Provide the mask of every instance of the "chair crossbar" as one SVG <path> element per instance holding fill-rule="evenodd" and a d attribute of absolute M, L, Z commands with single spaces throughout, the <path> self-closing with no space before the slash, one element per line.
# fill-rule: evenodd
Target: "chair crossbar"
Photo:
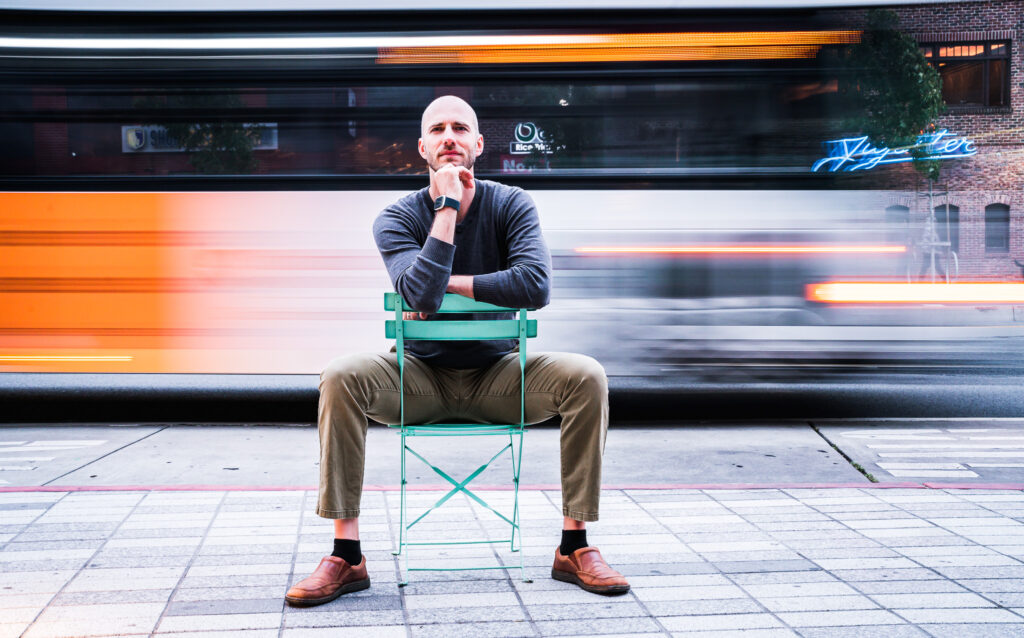
<path fill-rule="evenodd" d="M 402 426 L 398 425 L 390 425 L 391 428 L 403 428 L 408 436 L 488 436 L 514 434 L 525 430 L 522 424 L 449 424 L 439 423 L 437 424 L 413 425 Z"/>
<path fill-rule="evenodd" d="M 450 541 L 439 541 L 431 542 L 427 541 L 419 542 L 410 542 L 406 545 L 413 546 L 437 546 L 460 545 L 485 544 L 501 544 L 509 542 L 504 539 L 486 539 L 484 540 Z"/>
<path fill-rule="evenodd" d="M 463 313 L 467 312 L 482 313 L 503 313 L 518 312 L 519 308 L 502 307 L 484 302 L 477 301 L 463 296 L 450 294 L 445 296 L 440 307 L 434 312 L 441 313 Z M 385 293 L 385 310 L 394 311 L 399 297 L 398 293 Z M 418 311 L 407 303 L 403 302 L 403 311 Z"/>
<path fill-rule="evenodd" d="M 460 321 L 403 321 L 403 340 L 463 341 L 468 340 L 492 340 L 515 339 L 520 337 L 520 322 L 516 320 L 504 320 Z M 397 337 L 396 320 L 386 320 L 385 325 L 385 338 L 392 339 Z M 526 325 L 526 338 L 537 337 L 537 320 L 527 320 Z"/>
<path fill-rule="evenodd" d="M 490 570 L 506 570 L 511 568 L 508 566 L 481 566 L 479 567 L 468 567 L 446 568 L 422 568 L 410 567 L 406 568 L 406 571 L 428 571 L 435 572 L 440 571 L 444 572 L 451 571 L 467 571 Z M 407 543 L 407 545 L 415 545 L 415 543 Z M 453 545 L 458 543 L 447 543 L 445 544 Z"/>

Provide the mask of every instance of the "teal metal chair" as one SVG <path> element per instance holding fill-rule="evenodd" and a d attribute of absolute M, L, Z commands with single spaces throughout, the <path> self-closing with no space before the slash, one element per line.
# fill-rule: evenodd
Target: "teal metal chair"
<path fill-rule="evenodd" d="M 403 577 L 400 586 L 406 586 L 412 571 L 449 571 L 499 569 L 515 569 L 515 566 L 409 567 L 410 548 L 422 546 L 452 546 L 508 543 L 510 551 L 520 553 L 519 569 L 522 580 L 527 581 L 523 559 L 518 492 L 525 426 L 525 368 L 527 339 L 537 335 L 536 320 L 526 318 L 528 309 L 512 309 L 476 301 L 460 295 L 446 294 L 438 313 L 518 313 L 518 319 L 489 319 L 438 321 L 404 321 L 403 311 L 415 311 L 396 293 L 385 293 L 385 309 L 395 313 L 395 319 L 386 321 L 386 338 L 395 339 L 402 391 L 400 399 L 400 422 L 389 426 L 398 429 L 401 436 L 401 483 L 399 541 L 395 555 L 404 555 Z M 519 423 L 508 424 L 453 423 L 409 424 L 405 422 L 404 405 L 404 342 L 412 340 L 434 340 L 445 341 L 518 339 L 521 388 Z M 432 542 L 414 542 L 409 539 L 414 526 L 460 492 L 488 510 L 510 526 L 509 539 L 490 539 Z M 489 460 L 460 481 L 432 463 L 409 445 L 412 437 L 453 437 L 508 436 L 508 443 Z M 407 494 L 407 453 L 414 456 L 454 487 L 410 522 Z M 504 515 L 468 488 L 469 484 L 507 451 L 511 455 L 513 500 L 511 516 Z"/>

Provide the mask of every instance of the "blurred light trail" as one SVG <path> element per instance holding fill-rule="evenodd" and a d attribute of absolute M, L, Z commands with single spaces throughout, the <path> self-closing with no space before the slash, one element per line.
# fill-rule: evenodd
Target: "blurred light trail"
<path fill-rule="evenodd" d="M 860 41 L 861 32 L 852 30 L 832 30 L 827 31 L 715 32 L 643 33 L 545 36 L 543 41 L 508 44 L 490 41 L 485 44 L 452 44 L 441 46 L 421 46 L 411 45 L 381 48 L 377 62 L 383 64 L 426 64 L 447 63 L 464 64 L 639 61 L 686 60 L 732 60 L 813 58 L 823 45 L 856 43 Z M 565 37 L 564 42 L 552 41 L 558 37 Z"/>
<path fill-rule="evenodd" d="M 424 35 L 225 37 L 0 37 L 0 49 L 117 50 L 135 51 L 140 50 L 197 51 L 220 50 L 365 50 L 380 49 L 380 52 L 450 50 L 466 53 L 476 51 L 523 51 L 551 49 L 606 48 L 622 49 L 659 47 L 796 47 L 859 42 L 861 32 L 853 30 L 826 30 L 820 31 L 651 33 L 619 34 Z"/>
<path fill-rule="evenodd" d="M 715 246 L 603 246 L 574 248 L 574 252 L 580 254 L 625 254 L 629 255 L 662 254 L 697 255 L 717 254 L 736 255 L 770 254 L 882 254 L 905 253 L 907 248 L 903 245 L 727 245 Z"/>
<path fill-rule="evenodd" d="M 129 362 L 133 360 L 134 356 L 101 355 L 5 355 L 0 355 L 0 363 L 5 362 L 117 362 Z"/>
<path fill-rule="evenodd" d="M 854 282 L 826 282 L 806 285 L 806 300 L 828 303 L 1024 303 L 1024 283 L 991 282 L 934 283 Z"/>

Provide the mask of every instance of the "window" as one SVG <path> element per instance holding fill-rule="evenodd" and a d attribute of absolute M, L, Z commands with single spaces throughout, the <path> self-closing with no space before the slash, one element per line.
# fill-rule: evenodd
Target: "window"
<path fill-rule="evenodd" d="M 1009 206 L 1004 204 L 991 204 L 985 208 L 985 253 L 1004 253 L 1009 252 Z"/>
<path fill-rule="evenodd" d="M 908 235 L 909 213 L 909 207 L 902 205 L 893 205 L 885 208 L 885 217 L 886 237 L 888 242 L 894 244 L 903 244 L 907 243 Z"/>
<path fill-rule="evenodd" d="M 931 64 L 937 68 L 941 77 L 943 99 L 948 106 L 1009 106 L 1009 67 L 1010 43 L 1005 42 L 994 42 L 942 44 L 928 44 L 921 47 L 922 51 Z"/>
<path fill-rule="evenodd" d="M 941 205 L 934 208 L 938 236 L 941 241 L 949 241 L 951 250 L 955 252 L 959 252 L 959 207 L 954 205 Z"/>

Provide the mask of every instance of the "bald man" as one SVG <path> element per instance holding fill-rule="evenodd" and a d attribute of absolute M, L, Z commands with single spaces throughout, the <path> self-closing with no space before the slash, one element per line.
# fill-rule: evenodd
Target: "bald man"
<path fill-rule="evenodd" d="M 504 307 L 543 307 L 549 302 L 551 263 L 534 203 L 523 190 L 474 177 L 473 164 L 485 148 L 476 115 L 470 105 L 456 96 L 443 96 L 428 105 L 422 116 L 418 151 L 428 166 L 429 186 L 404 197 L 381 212 L 374 224 L 374 237 L 395 289 L 417 312 L 405 314 L 407 319 L 432 321 L 446 291 Z M 318 605 L 371 585 L 360 546 L 358 523 L 363 478 L 367 417 L 382 423 L 399 422 L 401 387 L 396 353 L 353 354 L 332 360 L 321 375 L 318 425 L 321 448 L 319 499 L 316 514 L 334 520 L 334 552 L 323 559 L 312 575 L 291 587 L 285 601 L 296 606 Z M 603 595 L 622 594 L 629 590 L 628 582 L 605 562 L 597 548 L 587 545 L 585 523 L 598 520 L 602 457 L 608 422 L 608 383 L 602 366 L 590 357 L 571 353 L 528 353 L 525 370 L 527 423 L 537 423 L 561 415 L 562 541 L 556 549 L 552 577 Z M 520 411 L 520 372 L 515 340 L 468 342 L 407 341 L 405 364 L 405 419 L 411 423 L 443 422 L 452 419 L 499 423 L 518 422 Z"/>

